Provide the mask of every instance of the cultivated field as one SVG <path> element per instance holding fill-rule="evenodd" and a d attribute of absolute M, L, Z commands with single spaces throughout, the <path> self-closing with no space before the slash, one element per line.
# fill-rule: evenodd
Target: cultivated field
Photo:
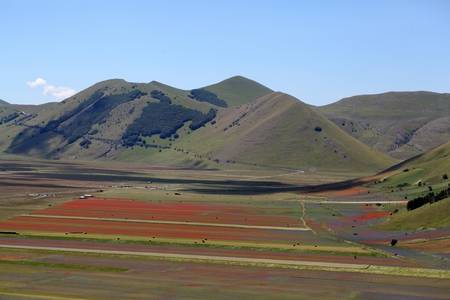
<path fill-rule="evenodd" d="M 279 169 L 212 170 L 176 169 L 159 166 L 89 163 L 35 161 L 29 162 L 8 159 L 0 162 L 0 207 L 0 299 L 204 299 L 214 295 L 214 299 L 254 298 L 263 299 L 336 299 L 336 295 L 343 299 L 447 299 L 450 279 L 448 245 L 449 227 L 432 230 L 388 230 L 379 225 L 397 209 L 402 210 L 406 201 L 396 193 L 387 194 L 373 187 L 356 183 L 338 183 L 364 174 L 348 174 L 336 172 L 302 172 Z M 84 193 L 94 196 L 79 199 Z M 394 247 L 390 244 L 393 239 L 399 241 Z"/>

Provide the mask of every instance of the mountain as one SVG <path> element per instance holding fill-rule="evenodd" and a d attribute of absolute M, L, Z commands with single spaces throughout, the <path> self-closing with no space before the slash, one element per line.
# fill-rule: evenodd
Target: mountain
<path fill-rule="evenodd" d="M 9 103 L 1 99 L 0 100 L 0 106 L 10 105 L 9 104 Z"/>
<path fill-rule="evenodd" d="M 406 159 L 412 157 L 450 140 L 450 94 L 444 94 L 428 92 L 390 92 L 388 93 L 356 96 L 343 99 L 334 103 L 316 109 L 329 118 L 342 129 L 368 145 L 378 150 L 400 159 Z"/>
<path fill-rule="evenodd" d="M 267 87 L 247 78 L 240 76 L 235 76 L 215 84 L 204 87 L 204 89 L 214 93 L 220 98 L 225 100 L 230 106 L 237 106 L 243 104 L 249 103 L 253 101 L 262 96 L 269 94 L 273 91 Z"/>
<path fill-rule="evenodd" d="M 147 83 L 132 83 L 117 79 L 100 82 L 59 103 L 51 105 L 50 109 L 42 109 L 25 120 L 0 126 L 0 136 L 4 138 L 0 148 L 10 153 L 58 159 L 107 159 L 141 161 L 169 164 L 223 167 L 237 165 L 252 165 L 301 168 L 344 169 L 363 171 L 379 170 L 392 164 L 394 160 L 370 148 L 349 135 L 333 123 L 301 101 L 283 93 L 277 93 L 251 80 L 238 76 L 207 87 L 191 90 L 182 90 L 154 81 Z"/>
<path fill-rule="evenodd" d="M 220 161 L 226 161 L 283 167 L 304 168 L 315 167 L 319 168 L 340 169 L 344 168 L 361 170 L 368 169 L 378 169 L 383 166 L 389 165 L 392 161 L 382 154 L 372 150 L 368 147 L 345 133 L 334 124 L 299 100 L 286 94 L 275 92 L 259 98 L 255 101 L 235 108 L 228 109 L 220 113 L 214 126 L 202 129 L 187 139 L 181 141 L 179 146 L 188 151 L 195 151 L 195 145 L 202 143 L 200 154 L 209 156 Z"/>

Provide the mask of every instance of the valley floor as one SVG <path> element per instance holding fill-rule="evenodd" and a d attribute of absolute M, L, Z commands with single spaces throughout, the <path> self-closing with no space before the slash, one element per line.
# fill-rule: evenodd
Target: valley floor
<path fill-rule="evenodd" d="M 445 227 L 416 230 L 384 229 L 379 225 L 397 209 L 403 209 L 407 202 L 395 193 L 389 194 L 360 184 L 371 180 L 339 183 L 361 175 L 335 172 L 295 172 L 283 170 L 254 169 L 233 171 L 178 169 L 157 166 L 47 161 L 8 160 L 0 160 L 0 299 L 296 299 L 448 299 L 450 284 L 450 228 Z M 84 194 L 93 195 L 80 200 Z M 394 238 L 398 244 L 390 246 Z"/>

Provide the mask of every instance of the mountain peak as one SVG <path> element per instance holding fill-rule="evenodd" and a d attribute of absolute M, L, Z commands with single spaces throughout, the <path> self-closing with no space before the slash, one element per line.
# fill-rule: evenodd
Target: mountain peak
<path fill-rule="evenodd" d="M 255 81 L 239 75 L 237 75 L 224 80 L 214 84 L 202 88 L 216 94 L 220 98 L 224 100 L 231 106 L 238 106 L 242 104 L 250 103 L 260 97 L 268 94 L 273 92 L 271 89 Z"/>

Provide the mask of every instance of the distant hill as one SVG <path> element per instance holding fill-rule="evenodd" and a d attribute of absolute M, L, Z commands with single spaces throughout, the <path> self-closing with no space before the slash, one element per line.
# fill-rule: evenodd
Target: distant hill
<path fill-rule="evenodd" d="M 5 101 L 0 99 L 0 106 L 9 105 L 9 103 Z"/>
<path fill-rule="evenodd" d="M 349 135 L 319 113 L 297 99 L 282 93 L 274 93 L 269 89 L 251 80 L 241 77 L 234 77 L 211 86 L 192 90 L 182 90 L 154 81 L 147 83 L 133 83 L 118 79 L 109 80 L 98 83 L 59 103 L 42 106 L 25 119 L 0 125 L 0 148 L 10 153 L 58 159 L 111 159 L 182 165 L 223 167 L 237 165 L 271 166 L 293 168 L 345 169 L 363 171 L 381 170 L 392 164 L 394 160 L 370 148 Z"/>
<path fill-rule="evenodd" d="M 326 106 L 318 107 L 317 110 L 324 114 L 342 129 L 368 145 L 397 158 L 406 159 L 428 150 L 450 140 L 450 94 L 444 94 L 428 92 L 391 92 L 387 93 L 357 96 L 346 98 Z"/>

